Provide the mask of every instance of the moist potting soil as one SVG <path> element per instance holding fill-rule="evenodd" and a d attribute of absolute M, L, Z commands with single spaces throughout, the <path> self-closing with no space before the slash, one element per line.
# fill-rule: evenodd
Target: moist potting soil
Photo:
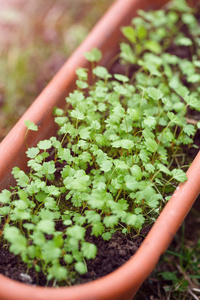
<path fill-rule="evenodd" d="M 72 284 L 79 284 L 91 281 L 97 279 L 110 273 L 115 270 L 126 262 L 137 250 L 140 246 L 145 237 L 150 230 L 150 226 L 146 226 L 141 230 L 140 235 L 136 235 L 132 234 L 126 236 L 119 232 L 115 232 L 112 237 L 109 241 L 105 241 L 102 237 L 96 237 L 91 235 L 89 231 L 86 232 L 86 240 L 96 245 L 98 249 L 97 255 L 95 259 L 87 261 L 87 265 L 88 271 L 87 273 L 78 277 L 74 277 Z M 9 252 L 8 247 L 4 244 L 0 244 L 0 273 L 12 279 L 28 284 L 43 286 L 52 286 L 52 282 L 47 282 L 46 278 L 42 272 L 36 273 L 34 268 L 28 269 L 26 264 L 21 261 L 20 257 L 17 256 Z"/>

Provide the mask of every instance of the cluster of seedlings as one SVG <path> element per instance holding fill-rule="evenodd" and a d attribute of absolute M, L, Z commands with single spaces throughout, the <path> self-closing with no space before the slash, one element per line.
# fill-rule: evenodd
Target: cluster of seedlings
<path fill-rule="evenodd" d="M 20 255 L 23 262 L 27 263 L 27 268 L 34 267 L 37 272 L 42 271 L 47 277 L 47 281 L 53 280 L 60 285 L 73 283 L 76 272 L 83 274 L 87 271 L 87 260 L 94 259 L 98 250 L 96 245 L 87 241 L 86 231 L 97 237 L 101 236 L 106 242 L 117 230 L 125 234 L 139 234 L 143 225 L 154 223 L 157 217 L 179 183 L 188 180 L 185 172 L 188 167 L 184 148 L 193 146 L 193 138 L 200 123 L 190 119 L 187 114 L 188 108 L 200 111 L 200 86 L 199 31 L 193 10 L 187 6 L 186 1 L 175 1 L 165 10 L 152 11 L 148 12 L 140 11 L 130 26 L 123 27 L 122 31 L 127 40 L 120 44 L 119 62 L 126 68 L 126 74 L 112 74 L 104 67 L 97 65 L 102 55 L 97 48 L 85 54 L 92 67 L 92 84 L 88 79 L 89 70 L 82 68 L 77 70 L 76 90 L 66 98 L 66 109 L 54 108 L 55 121 L 59 127 L 57 137 L 53 136 L 49 139 L 40 141 L 37 146 L 27 149 L 29 173 L 27 174 L 16 166 L 12 171 L 17 183 L 16 187 L 0 192 L 1 237 L 9 246 L 9 250 L 16 255 Z M 185 48 L 189 54 L 189 58 L 171 54 L 173 47 Z M 27 131 L 37 130 L 37 126 L 30 121 L 26 121 Z M 180 30 L 185 27 L 185 36 Z M 130 73 L 131 66 L 135 71 Z"/>

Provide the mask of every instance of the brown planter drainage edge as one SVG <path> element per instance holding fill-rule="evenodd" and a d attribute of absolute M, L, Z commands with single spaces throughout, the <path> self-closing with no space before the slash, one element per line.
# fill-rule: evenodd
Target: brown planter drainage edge
<path fill-rule="evenodd" d="M 92 282 L 71 287 L 49 288 L 30 286 L 10 279 L 0 274 L 0 300 L 7 300 L 107 300 L 111 299 L 116 300 L 131 300 L 142 283 L 152 271 L 159 259 L 161 254 L 165 252 L 173 237 L 189 211 L 200 191 L 200 152 L 193 162 L 187 173 L 188 179 L 184 184 L 180 184 L 167 204 L 138 251 L 129 261 L 115 271 L 110 274 Z M 0 190 L 6 188 L 14 182 L 12 175 L 10 173 L 14 165 L 26 170 L 26 160 L 24 138 L 26 130 L 23 120 L 31 120 L 39 126 L 39 131 L 28 135 L 27 140 L 28 146 L 35 146 L 39 140 L 47 138 L 56 133 L 56 126 L 53 121 L 52 110 L 54 106 L 61 107 L 65 105 L 65 96 L 73 89 L 75 81 L 75 71 L 77 67 L 87 67 L 87 63 L 82 54 L 94 47 L 99 48 L 103 53 L 102 65 L 106 65 L 117 52 L 117 47 L 120 37 L 120 27 L 129 23 L 132 18 L 136 13 L 137 9 L 159 8 L 168 1 L 164 0 L 117 0 L 95 27 L 83 43 L 74 53 L 14 127 L 0 145 Z"/>

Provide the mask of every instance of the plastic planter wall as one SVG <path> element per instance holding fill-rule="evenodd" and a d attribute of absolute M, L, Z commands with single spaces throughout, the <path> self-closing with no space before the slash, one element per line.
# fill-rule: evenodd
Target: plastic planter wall
<path fill-rule="evenodd" d="M 6 300 L 53 300 L 102 300 L 106 299 L 121 300 L 131 300 L 144 280 L 145 280 L 154 268 L 159 259 L 161 254 L 167 249 L 174 235 L 183 221 L 200 191 L 200 154 L 198 154 L 187 173 L 188 181 L 178 187 L 136 254 L 126 263 L 118 269 L 110 274 L 92 282 L 72 287 L 51 288 L 35 287 L 14 281 L 0 274 L 0 300 Z M 45 139 L 56 133 L 56 126 L 53 120 L 52 111 L 54 106 L 63 107 L 65 104 L 65 98 L 69 92 L 74 89 L 76 78 L 75 71 L 77 67 L 88 67 L 88 63 L 85 59 L 83 53 L 90 50 L 94 47 L 99 48 L 103 53 L 103 58 L 101 64 L 106 66 L 117 52 L 120 38 L 121 38 L 120 27 L 129 23 L 136 13 L 137 9 L 156 9 L 161 7 L 168 0 L 118 0 L 111 7 L 82 44 L 69 59 L 14 127 L 0 145 L 0 190 L 6 188 L 14 183 L 14 181 L 11 171 L 14 166 L 18 166 L 26 171 L 26 165 L 27 159 L 25 153 L 26 149 L 24 139 L 26 128 L 24 124 L 24 120 L 30 120 L 39 126 L 39 131 L 29 133 L 26 140 L 29 146 L 35 146 L 40 139 Z"/>

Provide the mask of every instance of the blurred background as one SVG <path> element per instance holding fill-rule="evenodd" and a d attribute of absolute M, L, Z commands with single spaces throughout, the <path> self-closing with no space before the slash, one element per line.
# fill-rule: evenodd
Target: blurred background
<path fill-rule="evenodd" d="M 73 51 L 82 41 L 103 14 L 115 0 L 19 0 L 0 0 L 0 141 L 3 139 L 12 127 L 63 64 Z M 176 236 L 170 248 L 167 252 L 161 259 L 159 264 L 155 270 L 143 285 L 135 299 L 142 300 L 162 300 L 178 299 L 185 300 L 200 299 L 200 209 L 195 205 L 191 211 L 188 217 Z"/>
<path fill-rule="evenodd" d="M 54 0 L 0 0 L 0 142 L 41 91 L 44 87 L 60 68 L 75 48 L 79 45 L 102 15 L 114 1 L 112 0 Z"/>

